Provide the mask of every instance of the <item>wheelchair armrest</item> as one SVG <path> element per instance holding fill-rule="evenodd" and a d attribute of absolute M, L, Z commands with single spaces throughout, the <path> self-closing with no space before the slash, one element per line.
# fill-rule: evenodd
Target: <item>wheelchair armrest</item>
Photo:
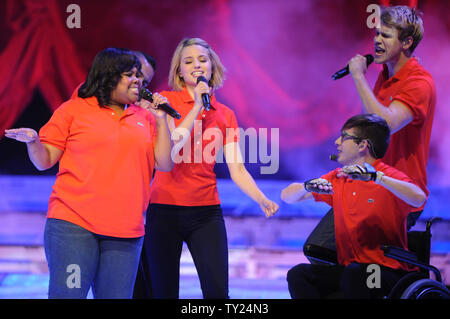
<path fill-rule="evenodd" d="M 382 245 L 381 248 L 384 252 L 384 255 L 388 257 L 401 260 L 406 262 L 417 263 L 418 261 L 417 255 L 414 253 L 398 247 L 394 246 L 386 245 Z"/>
<path fill-rule="evenodd" d="M 308 245 L 305 245 L 303 250 L 305 255 L 311 258 L 330 264 L 336 264 L 338 263 L 337 259 L 337 255 L 336 251 L 324 247 L 311 244 L 306 244 Z"/>
<path fill-rule="evenodd" d="M 391 258 L 411 264 L 425 270 L 432 271 L 435 275 L 437 281 L 442 283 L 442 278 L 439 270 L 435 267 L 431 265 L 419 262 L 416 254 L 401 248 L 393 246 L 387 245 L 382 245 L 381 248 L 384 252 L 384 255 Z"/>

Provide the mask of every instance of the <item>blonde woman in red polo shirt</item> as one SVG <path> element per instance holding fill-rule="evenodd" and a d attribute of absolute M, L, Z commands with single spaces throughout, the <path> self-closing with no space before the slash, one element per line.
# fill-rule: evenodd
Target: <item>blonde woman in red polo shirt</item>
<path fill-rule="evenodd" d="M 97 54 L 84 83 L 80 88 L 77 96 L 62 104 L 54 113 L 46 125 L 41 128 L 39 136 L 34 130 L 26 128 L 7 130 L 6 136 L 26 143 L 30 159 L 39 170 L 48 169 L 59 161 L 59 170 L 50 198 L 44 237 L 44 245 L 49 268 L 49 298 L 86 298 L 91 287 L 95 298 L 131 298 L 144 234 L 144 214 L 149 200 L 149 188 L 154 169 L 168 171 L 173 167 L 170 152 L 172 147 L 166 113 L 156 109 L 157 104 L 168 102 L 164 97 L 154 93 L 154 103 L 149 107 L 150 112 L 132 104 L 137 100 L 142 81 L 141 64 L 133 52 L 123 49 L 109 48 Z"/>
<path fill-rule="evenodd" d="M 180 259 L 183 242 L 187 243 L 198 273 L 204 298 L 228 298 L 228 253 L 226 232 L 216 184 L 216 176 L 214 172 L 215 154 L 208 151 L 213 141 L 208 133 L 214 133 L 217 147 L 223 147 L 231 178 L 242 191 L 259 204 L 264 214 L 268 217 L 276 213 L 279 206 L 263 194 L 241 161 L 237 160 L 239 153 L 238 138 L 227 129 L 238 127 L 234 111 L 217 101 L 213 92 L 221 86 L 224 80 L 224 68 L 218 56 L 204 40 L 195 38 L 181 40 L 175 51 L 172 59 L 169 84 L 175 91 L 161 92 L 181 115 L 180 119 L 170 123 L 172 134 L 175 144 L 173 154 L 175 164 L 172 172 L 156 172 L 151 189 L 150 203 L 146 221 L 146 233 L 144 244 L 151 274 L 152 291 L 155 298 L 179 298 L 179 277 Z M 203 107 L 202 94 L 210 95 L 210 111 Z M 204 77 L 207 83 L 196 80 L 200 75 Z"/>
<path fill-rule="evenodd" d="M 376 114 L 362 114 L 350 118 L 343 126 L 340 137 L 335 142 L 338 152 L 337 161 L 345 166 L 327 173 L 320 178 L 301 183 L 293 183 L 282 191 L 281 197 L 287 204 L 310 199 L 326 202 L 333 208 L 338 264 L 334 266 L 315 264 L 299 264 L 288 271 L 287 278 L 291 298 L 325 298 L 337 292 L 341 292 L 340 298 L 382 298 L 388 293 L 399 279 L 409 271 L 416 270 L 406 264 L 386 257 L 380 247 L 385 244 L 407 249 L 406 219 L 411 210 L 421 206 L 427 197 L 421 188 L 415 184 L 405 174 L 381 161 L 389 144 L 390 131 L 387 122 Z M 381 276 L 379 287 L 374 288 L 367 285 L 367 267 L 371 264 L 379 264 Z"/>

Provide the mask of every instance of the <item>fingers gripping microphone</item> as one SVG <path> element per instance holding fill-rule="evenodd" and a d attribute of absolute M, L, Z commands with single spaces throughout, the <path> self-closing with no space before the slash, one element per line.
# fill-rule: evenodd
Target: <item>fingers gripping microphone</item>
<path fill-rule="evenodd" d="M 181 115 L 167 103 L 157 105 L 158 109 L 161 109 L 174 118 L 179 119 L 181 118 Z M 150 102 L 154 102 L 153 101 L 152 93 L 149 90 L 145 88 L 141 88 L 139 91 L 139 96 L 144 99 Z"/>
<path fill-rule="evenodd" d="M 210 109 L 210 98 L 209 94 L 205 93 L 202 94 L 202 99 L 203 105 L 206 111 L 209 111 Z M 199 82 L 204 82 L 208 84 L 208 82 L 204 76 L 199 76 L 197 79 L 197 84 L 198 86 Z"/>
<path fill-rule="evenodd" d="M 332 77 L 333 80 L 336 80 L 341 78 L 349 74 L 350 73 L 349 69 L 349 65 L 347 65 L 347 66 L 340 70 L 335 73 Z M 365 54 L 366 62 L 366 66 L 368 67 L 374 60 L 374 59 L 373 55 L 369 54 L 367 54 L 366 56 Z"/>

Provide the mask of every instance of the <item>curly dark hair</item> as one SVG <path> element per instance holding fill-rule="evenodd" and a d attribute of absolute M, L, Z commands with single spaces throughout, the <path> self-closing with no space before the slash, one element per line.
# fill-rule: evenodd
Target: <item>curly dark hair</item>
<path fill-rule="evenodd" d="M 80 87 L 78 91 L 78 97 L 85 98 L 95 96 L 98 100 L 100 106 L 108 105 L 110 101 L 111 93 L 117 85 L 121 77 L 121 74 L 129 71 L 136 67 L 140 73 L 141 69 L 141 64 L 135 54 L 131 51 L 127 49 L 117 48 L 107 48 L 96 55 L 89 71 L 85 82 Z"/>

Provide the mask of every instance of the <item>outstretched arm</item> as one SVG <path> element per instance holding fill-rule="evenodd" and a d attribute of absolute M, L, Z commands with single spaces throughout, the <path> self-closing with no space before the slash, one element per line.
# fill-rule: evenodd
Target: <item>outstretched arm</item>
<path fill-rule="evenodd" d="M 328 180 L 321 178 L 317 178 L 301 183 L 293 183 L 288 186 L 282 190 L 281 195 L 281 199 L 287 203 L 292 204 L 290 203 L 298 202 L 309 199 L 313 199 L 311 192 L 314 192 L 324 194 L 333 194 L 333 189 L 331 184 Z"/>
<path fill-rule="evenodd" d="M 247 195 L 260 205 L 261 210 L 265 213 L 266 217 L 271 217 L 278 211 L 279 207 L 276 203 L 268 199 L 262 191 L 261 191 L 252 177 L 246 169 L 243 163 L 242 157 L 238 143 L 235 142 L 224 145 L 224 152 L 231 178 L 236 185 Z"/>
<path fill-rule="evenodd" d="M 313 198 L 312 194 L 306 190 L 303 183 L 292 183 L 287 187 L 282 190 L 281 195 L 281 199 L 285 202 L 290 204 Z"/>
<path fill-rule="evenodd" d="M 426 194 L 417 185 L 387 176 L 383 173 L 379 171 L 376 171 L 374 167 L 367 163 L 364 163 L 364 166 L 356 165 L 351 165 L 343 167 L 341 172 L 336 176 L 341 177 L 348 177 L 356 180 L 369 181 L 373 181 L 389 190 L 392 193 L 406 203 L 414 207 L 419 207 L 426 201 Z"/>
<path fill-rule="evenodd" d="M 41 143 L 37 132 L 30 128 L 19 128 L 17 129 L 13 129 L 5 130 L 5 136 L 16 140 L 22 142 L 26 143 L 29 157 L 32 162 L 37 169 L 42 171 L 50 168 L 58 162 L 62 155 L 63 151 L 51 145 Z"/>
<path fill-rule="evenodd" d="M 387 176 L 383 176 L 379 184 L 387 189 L 396 196 L 408 204 L 414 207 L 419 207 L 425 202 L 426 198 L 426 194 L 416 185 Z"/>

